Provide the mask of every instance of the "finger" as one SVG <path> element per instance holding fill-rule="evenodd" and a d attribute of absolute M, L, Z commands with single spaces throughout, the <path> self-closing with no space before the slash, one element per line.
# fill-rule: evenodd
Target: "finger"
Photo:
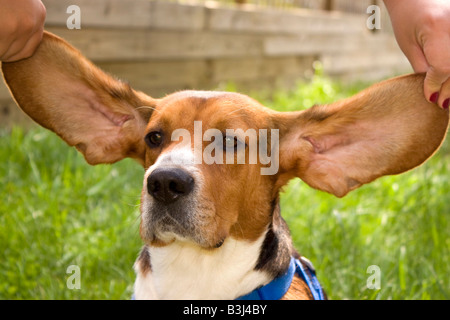
<path fill-rule="evenodd" d="M 0 35 L 0 60 L 4 60 L 8 57 L 11 56 L 11 52 L 14 52 L 16 49 L 13 47 L 17 45 L 16 42 L 18 38 L 15 32 L 13 31 L 8 33 L 2 32 L 5 30 L 1 30 Z M 8 26 L 4 29 L 9 28 Z"/>
<path fill-rule="evenodd" d="M 424 85 L 424 92 L 425 96 L 430 102 L 435 103 L 441 102 L 442 103 L 444 99 L 450 98 L 447 92 L 442 92 L 442 87 L 445 82 L 449 79 L 450 75 L 443 71 L 441 71 L 434 67 L 430 67 L 430 68 L 426 75 Z"/>
<path fill-rule="evenodd" d="M 3 61 L 12 61 L 12 57 L 20 53 L 26 45 L 28 41 L 32 36 L 36 30 L 34 30 L 30 28 L 28 32 L 24 33 L 16 33 L 18 32 L 13 33 L 12 39 L 8 42 L 10 43 L 9 47 L 3 55 L 2 58 Z"/>
<path fill-rule="evenodd" d="M 0 41 L 0 61 L 4 61 L 4 60 L 6 57 L 6 53 L 7 53 L 9 49 L 11 44 L 10 43 L 6 44 L 6 41 Z M 1 45 L 2 44 L 4 45 Z"/>
<path fill-rule="evenodd" d="M 446 110 L 448 110 L 450 105 L 450 79 L 449 79 L 441 86 L 440 95 L 438 102 L 439 105 Z"/>
<path fill-rule="evenodd" d="M 427 100 L 433 103 L 438 103 L 440 96 L 440 91 L 442 85 L 446 79 L 445 75 L 440 75 L 439 72 L 430 66 L 422 50 L 419 46 L 410 46 L 409 51 L 405 53 L 415 72 L 418 73 L 426 73 L 426 78 L 424 82 L 424 95 Z"/>
<path fill-rule="evenodd" d="M 11 58 L 12 57 L 20 52 L 25 45 L 26 43 L 26 41 L 22 39 L 17 39 L 12 42 L 2 56 L 2 61 L 8 62 L 12 61 Z"/>
<path fill-rule="evenodd" d="M 442 86 L 450 77 L 450 66 L 447 61 L 450 61 L 450 50 L 450 38 L 447 34 L 437 38 L 433 38 L 424 45 L 424 52 L 430 67 L 427 73 L 424 84 L 424 92 L 426 97 L 433 103 L 440 102 L 441 106 L 446 99 L 450 97 L 447 92 L 441 92 Z M 437 98 L 437 94 L 440 96 Z"/>
<path fill-rule="evenodd" d="M 422 50 L 419 46 L 413 46 L 410 50 L 410 52 L 406 53 L 405 54 L 413 68 L 416 73 L 425 73 L 429 70 L 430 66 Z"/>
<path fill-rule="evenodd" d="M 21 48 L 20 49 L 9 55 L 5 57 L 3 61 L 8 62 L 16 61 L 19 60 L 27 58 L 33 55 L 34 52 L 41 41 L 43 36 L 43 30 L 38 30 L 40 31 L 37 31 L 26 41 L 24 45 L 20 44 L 17 44 L 17 48 Z"/>

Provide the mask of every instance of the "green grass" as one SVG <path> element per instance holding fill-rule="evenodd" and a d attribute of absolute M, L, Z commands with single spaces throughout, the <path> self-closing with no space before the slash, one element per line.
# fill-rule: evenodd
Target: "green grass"
<path fill-rule="evenodd" d="M 2 180 L 0 211 L 0 299 L 126 299 L 130 297 L 134 275 L 132 266 L 140 248 L 138 208 L 139 200 L 139 190 L 142 180 L 143 170 L 130 159 L 113 166 L 90 166 L 85 163 L 83 157 L 53 134 L 42 129 L 33 130 L 26 134 L 17 128 L 9 134 L 0 136 L 0 176 Z M 80 265 L 81 277 L 81 290 L 67 290 L 66 282 L 70 275 L 65 272 L 70 265 Z"/>
<path fill-rule="evenodd" d="M 19 128 L 0 135 L 0 248 L 0 299 L 130 299 L 134 277 L 132 266 L 140 248 L 138 207 L 143 170 L 130 159 L 111 166 L 104 165 L 92 167 L 85 163 L 83 157 L 51 133 L 41 129 L 34 129 L 26 133 Z M 299 180 L 293 180 L 282 195 L 282 214 L 289 223 L 297 249 L 315 263 L 320 281 L 332 299 L 450 299 L 450 293 L 450 181 L 450 160 L 446 155 L 447 146 L 424 166 L 400 176 L 382 178 L 353 192 L 341 200 L 311 189 Z M 352 94 L 361 89 L 361 85 L 345 87 L 321 77 L 315 77 L 309 84 L 301 84 L 292 92 L 279 91 L 269 97 L 262 92 L 253 95 L 267 105 L 280 110 L 293 110 L 339 99 Z M 79 265 L 81 273 L 81 290 L 68 290 L 66 283 L 70 275 L 65 272 L 70 265 Z M 372 275 L 366 272 L 370 265 L 379 266 L 381 273 L 381 290 L 366 289 L 367 279 Z"/>

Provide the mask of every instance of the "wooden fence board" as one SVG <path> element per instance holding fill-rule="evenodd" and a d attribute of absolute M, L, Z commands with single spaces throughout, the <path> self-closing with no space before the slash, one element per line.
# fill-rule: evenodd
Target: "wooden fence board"
<path fill-rule="evenodd" d="M 116 29 L 94 29 L 68 30 L 64 28 L 52 28 L 47 29 L 66 39 L 90 58 L 96 61 L 138 60 L 159 59 L 180 59 L 229 57 L 244 56 L 257 56 L 262 54 L 262 42 L 261 37 L 243 34 L 225 33 L 216 33 L 204 31 L 192 33 L 161 30 L 138 30 Z"/>
<path fill-rule="evenodd" d="M 286 33 L 301 34 L 309 33 L 314 34 L 353 34 L 367 31 L 365 21 L 367 17 L 359 15 L 353 15 L 338 13 L 332 14 L 324 12 L 314 12 L 303 10 L 288 11 L 266 10 L 261 10 L 256 12 L 252 10 L 226 9 L 220 9 L 216 10 L 210 10 L 207 15 L 206 28 L 221 31 L 250 32 L 256 33 L 258 32 L 282 34 Z"/>
<path fill-rule="evenodd" d="M 49 0 L 42 0 L 47 9 L 47 15 L 46 22 L 47 26 L 56 26 L 65 25 L 67 20 L 71 14 L 67 13 L 67 8 L 72 5 L 77 5 L 80 9 L 82 26 L 87 27 L 130 28 L 162 28 L 180 30 L 199 30 L 203 28 L 206 8 L 200 5 L 179 4 L 172 2 L 140 0 Z"/>

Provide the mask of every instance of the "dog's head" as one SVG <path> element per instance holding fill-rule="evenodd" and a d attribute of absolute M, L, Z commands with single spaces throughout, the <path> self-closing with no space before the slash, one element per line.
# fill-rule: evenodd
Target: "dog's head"
<path fill-rule="evenodd" d="M 254 100 L 241 94 L 220 92 L 186 91 L 175 93 L 161 99 L 155 99 L 102 72 L 62 39 L 46 32 L 42 43 L 33 57 L 14 63 L 3 63 L 2 68 L 6 82 L 19 106 L 38 123 L 56 133 L 70 145 L 76 147 L 90 164 L 113 163 L 127 157 L 135 159 L 145 167 L 141 206 L 141 235 L 145 241 L 154 245 L 166 245 L 177 239 L 193 242 L 205 248 L 218 248 L 227 237 L 254 240 L 262 234 L 272 218 L 273 207 L 281 187 L 294 177 L 299 177 L 312 187 L 342 197 L 352 190 L 381 176 L 401 173 L 420 165 L 438 149 L 444 139 L 448 125 L 448 112 L 428 103 L 422 95 L 423 75 L 410 75 L 380 83 L 347 100 L 298 112 L 282 113 L 267 109 Z"/>
<path fill-rule="evenodd" d="M 250 239 L 258 236 L 267 222 L 270 200 L 273 192 L 271 182 L 275 178 L 260 173 L 276 166 L 275 152 L 270 152 L 272 132 L 262 131 L 275 126 L 270 118 L 271 112 L 248 97 L 240 94 L 221 92 L 183 91 L 168 96 L 157 103 L 145 131 L 146 148 L 144 161 L 146 170 L 141 203 L 142 219 L 141 234 L 144 239 L 157 243 L 169 243 L 176 238 L 193 240 L 204 247 L 219 247 L 228 235 Z M 262 163 L 259 151 L 264 151 Z"/>

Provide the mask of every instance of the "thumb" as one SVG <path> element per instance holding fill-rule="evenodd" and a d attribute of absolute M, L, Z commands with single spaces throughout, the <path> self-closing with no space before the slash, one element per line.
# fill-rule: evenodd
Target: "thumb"
<path fill-rule="evenodd" d="M 404 52 L 413 68 L 416 73 L 426 73 L 429 69 L 429 64 L 422 50 L 419 46 L 412 46 L 414 47 L 410 48 L 410 52 Z"/>
<path fill-rule="evenodd" d="M 442 82 L 440 82 L 440 77 L 437 72 L 436 69 L 430 66 L 421 47 L 418 45 L 411 46 L 404 47 L 406 46 L 401 47 L 405 55 L 408 59 L 411 65 L 416 73 L 426 73 L 426 77 L 424 85 L 424 94 L 426 99 L 434 103 L 438 102 L 439 93 Z"/>
<path fill-rule="evenodd" d="M 428 68 L 424 84 L 424 91 L 426 98 L 435 103 L 437 102 L 438 94 L 443 94 L 442 90 L 443 84 L 450 78 L 450 69 L 447 62 L 450 61 L 450 54 L 447 50 L 443 50 L 442 39 L 448 39 L 448 35 L 447 37 L 432 38 L 424 44 L 424 53 L 430 67 Z"/>
<path fill-rule="evenodd" d="M 428 71 L 425 78 L 424 87 L 424 93 L 426 98 L 433 103 L 437 103 L 439 97 L 439 93 L 443 84 L 445 83 L 448 78 L 448 75 L 440 71 L 436 67 L 431 66 Z"/>

